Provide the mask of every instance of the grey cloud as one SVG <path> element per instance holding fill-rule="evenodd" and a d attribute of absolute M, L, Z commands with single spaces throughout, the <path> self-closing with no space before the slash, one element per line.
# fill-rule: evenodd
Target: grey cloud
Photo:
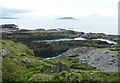
<path fill-rule="evenodd" d="M 0 19 L 18 19 L 20 18 L 10 17 L 0 17 Z"/>
<path fill-rule="evenodd" d="M 92 14 L 87 17 L 97 17 L 101 15 L 94 13 L 96 14 Z"/>
<path fill-rule="evenodd" d="M 17 15 L 15 14 L 23 13 L 27 13 L 32 11 L 25 10 L 15 9 L 4 8 L 0 8 L 0 19 L 18 19 L 18 17 L 13 17 Z"/>

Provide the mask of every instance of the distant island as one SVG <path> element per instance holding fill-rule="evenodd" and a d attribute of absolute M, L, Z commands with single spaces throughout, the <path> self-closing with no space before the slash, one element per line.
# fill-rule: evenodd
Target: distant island
<path fill-rule="evenodd" d="M 61 18 L 57 18 L 60 19 L 68 19 L 77 20 L 72 17 L 63 17 Z"/>

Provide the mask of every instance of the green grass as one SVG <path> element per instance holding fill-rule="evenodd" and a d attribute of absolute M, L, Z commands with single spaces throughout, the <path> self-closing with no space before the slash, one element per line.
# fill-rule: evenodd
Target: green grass
<path fill-rule="evenodd" d="M 95 72 L 95 74 L 98 78 L 99 77 L 100 80 L 112 81 L 116 81 L 120 79 L 119 78 L 120 73 L 118 72 Z"/>
<path fill-rule="evenodd" d="M 70 66 L 70 67 L 74 69 L 85 70 L 96 70 L 96 68 L 86 64 L 81 64 L 75 63 Z"/>
<path fill-rule="evenodd" d="M 6 48 L 12 53 L 10 54 L 14 56 L 15 55 L 20 55 L 22 53 L 26 53 L 32 55 L 34 54 L 32 50 L 31 50 L 25 45 L 21 43 L 17 42 L 15 42 L 11 40 L 5 39 L 7 40 L 3 40 L 1 41 L 2 43 L 2 48 Z"/>
<path fill-rule="evenodd" d="M 20 80 L 24 81 L 28 81 L 27 80 L 31 75 L 31 71 L 30 71 L 25 67 L 19 64 L 19 65 L 14 62 L 12 62 L 14 61 L 9 58 L 4 58 L 3 61 L 3 66 L 2 73 L 2 77 L 3 81 L 12 81 L 16 80 L 17 81 L 22 81 Z"/>
<path fill-rule="evenodd" d="M 109 48 L 109 50 L 114 51 L 120 51 L 120 48 Z"/>
<path fill-rule="evenodd" d="M 33 75 L 28 81 L 51 81 L 54 75 L 51 75 L 38 73 L 38 74 Z"/>
<path fill-rule="evenodd" d="M 25 45 L 21 43 L 15 42 L 11 40 L 6 40 L 8 39 L 0 41 L 1 43 L 2 41 L 2 46 L 3 50 L 5 47 L 5 49 L 7 48 L 10 52 L 10 56 L 3 58 L 3 63 L 2 61 L 3 65 L 2 63 L 3 67 L 3 81 L 13 81 L 15 80 L 18 81 L 16 80 L 21 81 L 19 80 L 23 81 L 27 81 L 30 77 L 38 72 L 39 72 L 43 65 L 48 64 L 50 63 L 45 62 L 47 63 L 45 63 L 42 58 L 40 58 L 32 56 L 34 54 L 32 50 L 28 47 Z M 29 64 L 23 64 L 22 61 L 25 57 L 26 58 L 32 62 Z M 24 56 L 21 56 L 22 53 L 26 53 L 28 55 Z M 15 58 L 17 61 L 16 63 L 14 60 Z"/>
<path fill-rule="evenodd" d="M 93 72 L 97 78 L 99 78 L 101 80 L 109 80 L 111 81 L 118 80 L 118 72 L 110 72 L 106 73 L 96 69 L 94 67 L 84 64 L 79 64 L 79 58 L 76 57 L 79 55 L 69 56 L 64 56 L 57 58 L 50 59 L 46 59 L 38 57 L 33 56 L 34 54 L 32 49 L 29 49 L 29 47 L 19 42 L 15 42 L 11 40 L 5 39 L 0 41 L 2 43 L 2 47 L 3 49 L 6 48 L 10 51 L 10 56 L 2 58 L 3 59 L 2 62 L 2 78 L 4 82 L 13 81 L 81 81 L 86 79 L 89 80 L 94 80 L 94 78 L 91 78 L 89 75 L 90 72 Z M 70 69 L 65 71 L 57 72 L 59 73 L 51 72 L 52 70 L 46 68 L 51 67 L 55 68 L 59 67 L 55 64 L 59 61 L 64 64 L 65 64 L 70 67 Z M 32 62 L 30 64 L 26 64 L 22 63 L 22 61 L 25 57 L 26 58 Z M 26 56 L 21 56 L 22 53 L 26 53 Z M 15 58 L 17 61 L 17 62 L 14 60 Z M 1 71 L 0 73 L 1 75 Z"/>
<path fill-rule="evenodd" d="M 80 58 L 73 57 L 63 56 L 59 58 L 60 61 L 64 63 L 69 65 L 69 66 L 73 63 L 78 63 L 79 59 Z"/>
<path fill-rule="evenodd" d="M 53 80 L 58 81 L 66 81 L 68 82 L 73 81 L 81 81 L 83 79 L 81 74 L 79 73 L 75 73 L 74 71 L 74 73 L 66 71 L 63 71 L 59 73 L 53 77 Z"/>

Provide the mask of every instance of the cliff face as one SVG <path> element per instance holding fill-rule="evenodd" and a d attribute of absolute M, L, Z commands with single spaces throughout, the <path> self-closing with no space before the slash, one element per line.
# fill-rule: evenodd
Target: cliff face
<path fill-rule="evenodd" d="M 73 31 L 72 31 L 66 30 L 68 31 L 39 31 L 41 32 L 37 31 L 38 32 L 34 31 L 25 31 L 27 32 L 23 31 L 24 32 L 20 31 L 19 31 L 11 33 L 2 33 L 3 39 L 8 38 L 14 39 L 27 42 L 37 41 L 44 40 L 58 39 L 63 38 L 72 38 L 80 36 L 79 35 L 79 34 Z"/>
<path fill-rule="evenodd" d="M 42 30 L 22 30 L 14 31 L 10 33 L 2 33 L 3 39 L 7 38 L 16 39 L 18 41 L 30 42 L 34 41 L 47 40 L 59 39 L 64 38 L 75 38 L 79 37 L 89 39 L 105 39 L 116 42 L 119 44 L 120 42 L 120 36 L 118 35 L 107 35 L 103 33 L 90 33 L 78 32 L 70 30 L 64 30 L 66 29 L 62 30 L 44 30 L 40 29 Z M 9 28 L 4 28 L 7 29 Z"/>
<path fill-rule="evenodd" d="M 28 43 L 28 46 L 32 49 L 33 49 L 36 55 L 36 56 L 43 57 L 54 57 L 70 49 L 76 48 L 79 47 L 89 47 L 104 48 L 110 48 L 115 44 L 110 44 L 105 41 L 95 40 L 71 40 L 67 41 L 60 41 L 46 42 L 48 41 L 44 42 L 36 42 Z"/>
<path fill-rule="evenodd" d="M 87 39 L 101 39 L 99 38 L 110 40 L 115 42 L 120 43 L 120 35 L 107 35 L 103 33 L 87 33 L 80 36 Z"/>

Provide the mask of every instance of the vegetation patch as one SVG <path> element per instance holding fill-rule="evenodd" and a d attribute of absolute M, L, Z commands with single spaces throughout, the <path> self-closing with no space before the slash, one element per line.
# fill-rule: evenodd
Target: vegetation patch
<path fill-rule="evenodd" d="M 109 48 L 109 50 L 114 51 L 120 51 L 120 48 Z"/>
<path fill-rule="evenodd" d="M 94 71 L 96 71 L 92 73 L 100 80 L 107 80 L 114 81 L 118 80 L 119 75 L 118 72 L 110 72 L 106 73 L 96 69 L 96 68 L 86 64 L 79 64 L 79 58 L 76 57 L 79 55 L 69 56 L 63 56 L 59 57 L 51 58 L 50 59 L 46 58 L 35 57 L 34 54 L 33 50 L 31 49 L 27 46 L 22 43 L 18 42 L 15 42 L 11 40 L 7 39 L 0 41 L 2 44 L 2 49 L 0 49 L 0 50 L 5 49 L 7 49 L 10 53 L 10 57 L 6 56 L 3 58 L 2 59 L 2 76 L 3 82 L 16 81 L 34 82 L 35 81 L 54 81 L 58 83 L 58 80 L 60 83 L 67 82 L 65 81 L 69 82 L 73 81 L 74 82 L 79 82 L 86 80 L 90 81 L 96 79 L 90 76 L 90 72 Z M 30 63 L 23 63 L 23 61 L 30 61 Z M 64 41 L 64 43 L 63 46 L 65 43 Z M 74 43 L 70 44 L 71 45 Z M 57 48 L 57 45 L 56 46 Z M 22 54 L 24 55 L 21 55 Z"/>
<path fill-rule="evenodd" d="M 85 70 L 96 70 L 96 67 L 91 66 L 86 64 L 81 64 L 75 63 L 70 66 L 70 67 L 74 69 Z"/>

